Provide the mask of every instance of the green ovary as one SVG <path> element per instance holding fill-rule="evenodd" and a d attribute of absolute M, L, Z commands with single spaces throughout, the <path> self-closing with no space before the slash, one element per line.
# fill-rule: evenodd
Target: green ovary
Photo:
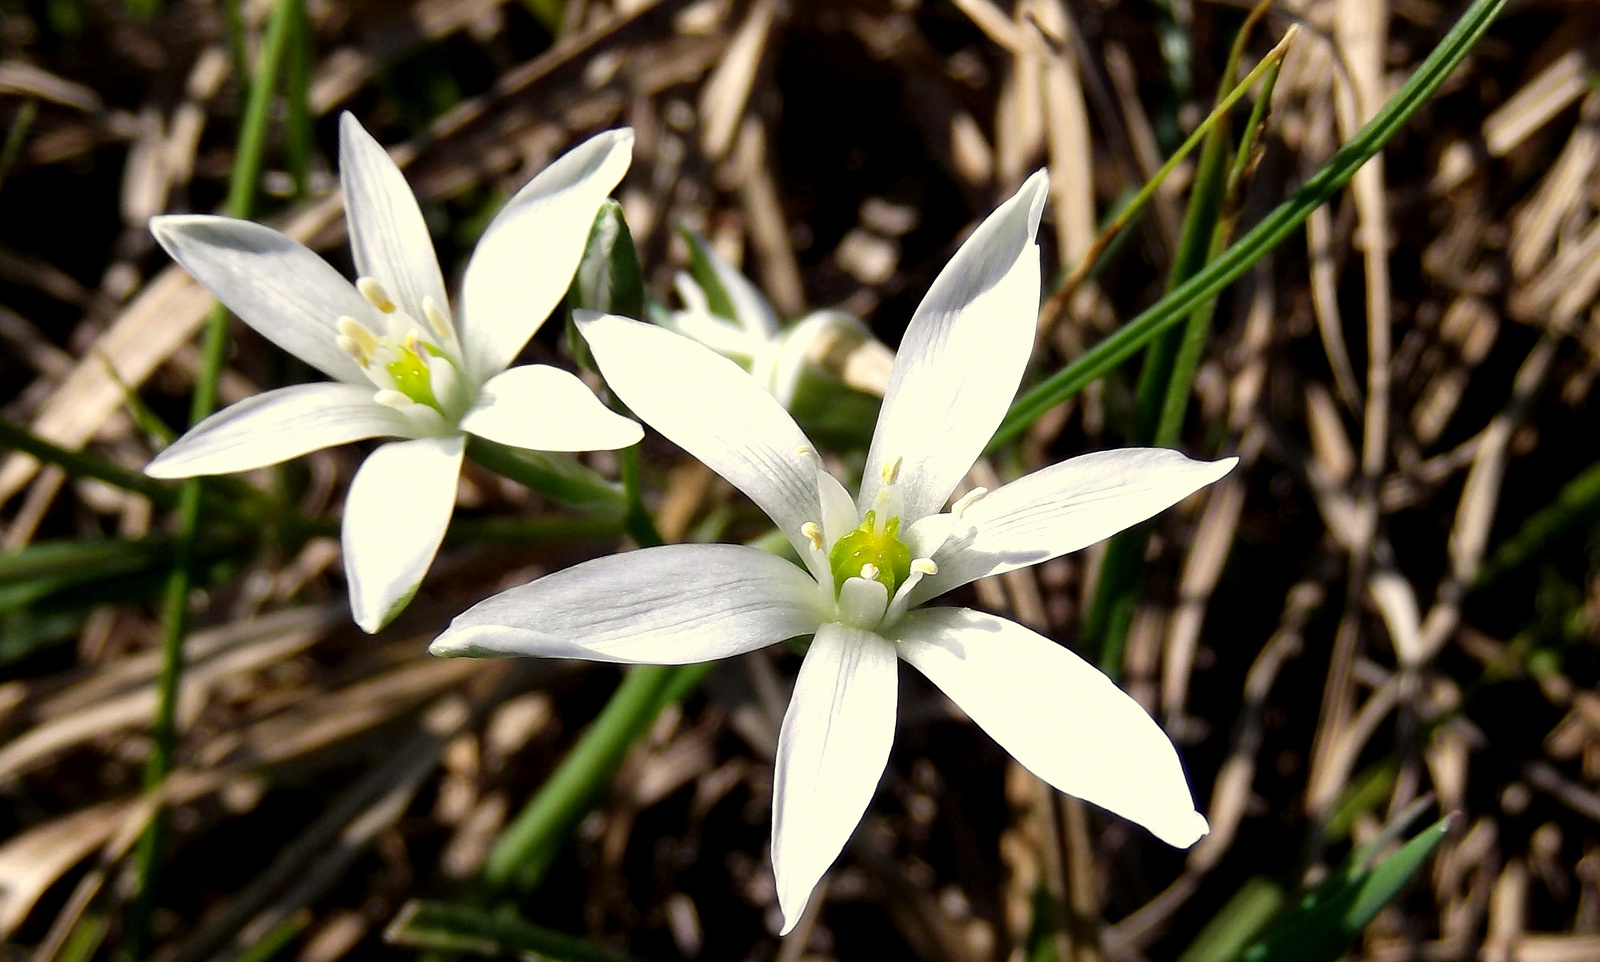
<path fill-rule="evenodd" d="M 400 347 L 397 358 L 386 365 L 386 370 L 395 383 L 395 389 L 418 403 L 438 409 L 440 406 L 433 392 L 431 384 L 431 375 L 427 365 L 411 347 Z"/>
<path fill-rule="evenodd" d="M 911 551 L 897 536 L 900 518 L 890 518 L 881 532 L 876 530 L 875 511 L 868 510 L 859 528 L 839 538 L 829 553 L 829 564 L 834 577 L 835 591 L 839 591 L 846 579 L 860 576 L 863 565 L 872 564 L 877 568 L 876 580 L 885 585 L 891 597 L 910 574 Z"/>

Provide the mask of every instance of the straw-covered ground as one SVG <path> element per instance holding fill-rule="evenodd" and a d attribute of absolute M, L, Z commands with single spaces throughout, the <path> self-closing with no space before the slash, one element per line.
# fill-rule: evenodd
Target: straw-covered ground
<path fill-rule="evenodd" d="M 463 474 L 456 528 L 410 609 L 375 637 L 350 623 L 335 522 L 364 445 L 340 447 L 209 487 L 216 502 L 254 503 L 238 482 L 268 490 L 298 520 L 248 528 L 203 509 L 188 603 L 192 618 L 154 887 L 140 900 L 141 840 L 157 806 L 142 790 L 159 698 L 162 596 L 177 555 L 173 503 L 15 453 L 0 457 L 0 959 L 416 957 L 427 928 L 404 915 L 441 902 L 587 939 L 587 950 L 644 959 L 1177 959 L 1218 914 L 1242 926 L 1328 874 L 1421 799 L 1400 841 L 1457 812 L 1445 841 L 1351 947 L 1359 958 L 1563 962 L 1600 959 L 1600 439 L 1592 409 L 1600 340 L 1600 5 L 1572 0 L 1513 5 L 1368 168 L 1219 298 L 1178 446 L 1194 457 L 1239 456 L 1240 468 L 1154 523 L 1120 662 L 1120 680 L 1176 740 L 1212 834 L 1187 853 L 1040 785 L 916 673 L 904 672 L 896 744 L 876 799 L 794 936 L 780 941 L 769 848 L 773 748 L 799 656 L 782 646 L 725 663 L 660 714 L 602 787 L 533 890 L 495 889 L 479 877 L 487 853 L 601 710 L 622 674 L 590 663 L 432 659 L 424 648 L 456 612 L 493 591 L 624 545 L 615 517 L 560 508 L 477 466 Z M 588 133 L 627 123 L 638 141 L 621 200 L 652 295 L 671 306 L 688 224 L 750 275 L 784 318 L 840 306 L 894 346 L 919 298 L 968 230 L 1040 165 L 1053 174 L 1042 239 L 1047 278 L 1059 278 L 1089 251 L 1102 224 L 1208 114 L 1245 9 L 1234 4 L 1087 0 L 412 0 L 388 3 L 305 0 L 269 119 L 254 214 L 350 269 L 336 179 L 338 113 L 350 110 L 402 163 L 453 278 L 499 200 Z M 244 2 L 240 50 L 223 0 L 37 0 L 0 9 L 0 415 L 55 445 L 137 472 L 186 421 L 210 298 L 154 245 L 151 215 L 222 209 L 245 121 L 239 67 L 260 62 L 274 3 Z M 1281 0 L 1251 32 L 1244 70 L 1299 24 L 1236 202 L 1236 238 L 1320 168 L 1428 54 L 1463 11 L 1431 0 Z M 1071 296 L 1048 305 L 1028 384 L 1056 372 L 1164 293 L 1196 169 L 1191 155 Z M 1034 422 L 1023 439 L 975 467 L 974 485 L 1135 438 L 1137 358 Z M 766 521 L 728 485 L 652 433 L 642 449 L 645 498 L 667 540 L 757 538 Z M 1102 551 L 1093 549 L 962 589 L 956 601 L 1010 616 L 1094 657 L 1082 628 Z M 219 389 L 224 403 L 315 374 L 236 323 Z M 547 323 L 524 356 L 576 369 L 560 323 Z M 583 459 L 614 479 L 616 455 Z M 457 950 L 497 952 L 486 936 Z"/>

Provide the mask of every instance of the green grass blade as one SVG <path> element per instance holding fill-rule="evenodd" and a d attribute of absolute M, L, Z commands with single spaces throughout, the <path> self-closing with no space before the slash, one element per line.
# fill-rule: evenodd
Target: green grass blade
<path fill-rule="evenodd" d="M 1368 923 L 1417 874 L 1454 825 L 1457 817 L 1450 814 L 1417 835 L 1382 863 L 1371 869 L 1362 866 L 1360 852 L 1353 856 L 1346 868 L 1330 876 L 1267 927 L 1263 934 L 1237 956 L 1242 962 L 1335 962 Z"/>
<path fill-rule="evenodd" d="M 526 953 L 536 958 L 565 962 L 632 962 L 629 957 L 576 937 L 529 923 L 518 918 L 451 904 L 412 899 L 403 907 L 385 933 L 385 941 L 398 946 L 490 956 Z"/>
<path fill-rule="evenodd" d="M 1188 316 L 1197 306 L 1214 297 L 1292 233 L 1318 207 L 1344 186 L 1361 166 L 1376 153 L 1423 104 L 1463 60 L 1508 0 L 1476 0 L 1389 102 L 1299 190 L 1202 271 L 1060 371 L 1034 387 L 1015 402 L 990 443 L 989 451 L 1016 439 L 1036 419 L 1114 369 L 1166 328 Z"/>

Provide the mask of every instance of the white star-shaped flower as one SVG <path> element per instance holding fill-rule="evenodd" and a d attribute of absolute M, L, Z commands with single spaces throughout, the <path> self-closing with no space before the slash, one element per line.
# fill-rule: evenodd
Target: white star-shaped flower
<path fill-rule="evenodd" d="M 1019 761 L 1053 786 L 1131 819 L 1174 846 L 1190 846 L 1206 832 L 1172 742 L 1146 712 L 1102 673 L 1057 643 L 1006 619 L 965 608 L 915 606 L 966 583 L 1078 550 L 1153 515 L 1224 475 L 1237 459 L 1201 463 L 1165 449 L 1124 449 L 1085 455 L 1040 470 L 985 494 L 977 489 L 940 510 L 995 431 L 1017 389 L 1031 349 L 1040 290 L 1039 257 L 1034 238 L 1047 190 L 1039 173 L 976 230 L 935 282 L 911 321 L 896 360 L 857 500 L 829 475 L 790 415 L 735 364 L 670 331 L 609 315 L 579 315 L 580 326 L 608 383 L 636 414 L 740 488 L 789 536 L 807 569 L 751 547 L 675 544 L 596 559 L 498 594 L 457 617 L 431 649 L 445 655 L 538 655 L 630 663 L 692 663 L 736 655 L 795 636 L 814 635 L 782 725 L 774 786 L 772 858 L 786 931 L 796 923 L 814 887 L 858 824 L 885 767 L 896 717 L 897 659 L 918 668 Z"/>
<path fill-rule="evenodd" d="M 202 214 L 153 217 L 150 230 L 170 255 L 236 315 L 269 340 L 336 380 L 283 387 L 246 399 L 205 419 L 157 456 L 145 469 L 150 476 L 172 478 L 233 472 L 269 465 L 332 445 L 375 437 L 404 438 L 380 446 L 365 460 L 350 485 L 341 527 L 352 615 L 363 629 L 376 632 L 409 602 L 436 553 L 453 510 L 466 432 L 515 447 L 554 451 L 611 449 L 639 442 L 639 425 L 608 410 L 577 377 L 544 364 L 506 368 L 564 296 L 581 256 L 597 209 L 629 167 L 634 135 L 626 128 L 597 135 L 556 160 L 516 194 L 489 225 L 466 268 L 458 316 L 452 317 L 431 239 L 415 198 L 389 154 L 347 113 L 341 118 L 340 175 L 357 281 L 352 284 L 308 248 L 277 231 L 248 221 Z"/>

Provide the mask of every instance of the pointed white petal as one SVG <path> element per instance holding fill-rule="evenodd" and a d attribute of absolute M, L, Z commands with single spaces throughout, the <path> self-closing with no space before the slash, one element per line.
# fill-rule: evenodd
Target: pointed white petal
<path fill-rule="evenodd" d="M 826 606 L 817 585 L 802 569 L 770 553 L 739 545 L 683 544 L 647 548 L 598 558 L 494 595 L 460 614 L 429 649 L 440 656 L 540 656 L 624 663 L 687 664 L 725 658 L 817 630 Z"/>
<path fill-rule="evenodd" d="M 907 516 L 914 519 L 937 512 L 989 441 L 1016 392 L 1032 348 L 1040 296 L 1040 256 L 1034 240 L 1047 190 L 1047 179 L 1041 171 L 1028 179 L 1016 194 L 981 223 L 938 276 L 915 313 L 900 345 L 871 447 L 857 505 L 863 512 L 874 504 L 882 466 L 895 457 L 903 458 L 900 474 Z"/>
<path fill-rule="evenodd" d="M 603 132 L 572 149 L 540 172 L 509 201 L 487 228 L 468 264 L 463 281 L 460 318 L 461 338 L 473 375 L 481 380 L 507 367 L 566 293 L 583 252 L 599 206 L 629 167 L 634 137 L 628 128 Z"/>
<path fill-rule="evenodd" d="M 976 528 L 971 542 L 934 555 L 940 570 L 917 586 L 912 596 L 917 603 L 979 578 L 1035 564 L 1095 543 L 1151 517 L 1227 474 L 1237 462 L 1237 457 L 1210 462 L 1191 460 L 1175 450 L 1156 448 L 1124 448 L 1082 455 L 1037 471 L 989 493 L 966 510 L 962 519 Z"/>
<path fill-rule="evenodd" d="M 897 673 L 894 647 L 877 634 L 836 624 L 821 625 L 801 667 L 780 734 L 774 784 L 772 858 L 785 935 L 796 925 L 817 883 L 842 850 L 872 798 L 885 767 L 893 738 L 897 707 Z"/>
<path fill-rule="evenodd" d="M 754 343 L 760 343 L 778 333 L 780 322 L 772 306 L 755 286 L 738 270 L 721 257 L 710 243 L 702 243 L 701 247 L 712 269 L 733 307 L 736 321 Z"/>
<path fill-rule="evenodd" d="M 168 215 L 151 218 L 150 229 L 160 244 L 189 273 L 242 320 L 273 343 L 333 377 L 351 383 L 368 383 L 356 362 L 335 344 L 337 321 L 342 314 L 354 317 L 377 331 L 383 328 L 380 316 L 343 276 L 303 245 L 273 229 L 247 221 L 206 215 Z"/>
<path fill-rule="evenodd" d="M 1140 824 L 1171 845 L 1187 848 L 1209 831 L 1206 821 L 1197 811 L 1176 749 L 1157 723 L 1105 675 L 1062 646 L 1008 620 L 958 607 L 911 611 L 887 635 L 897 641 L 898 654 L 923 673 L 1024 766 L 1052 786 Z"/>
<path fill-rule="evenodd" d="M 375 278 L 402 309 L 418 322 L 424 321 L 423 299 L 430 296 L 441 308 L 449 303 L 431 237 L 411 189 L 387 151 L 372 138 L 349 112 L 340 115 L 340 178 L 352 252 L 359 276 Z"/>
<path fill-rule="evenodd" d="M 810 442 L 780 404 L 736 364 L 691 340 L 659 327 L 616 316 L 578 310 L 573 315 L 610 387 L 637 416 L 739 488 L 766 513 L 795 546 L 801 557 L 807 557 L 806 540 L 799 530 L 806 522 L 823 522 L 817 491 L 817 470 Z"/>
<path fill-rule="evenodd" d="M 379 447 L 362 464 L 348 490 L 342 526 L 342 546 L 353 617 L 363 630 L 374 633 L 395 617 L 410 601 L 437 552 L 454 508 L 465 438 L 459 435 L 394 442 Z"/>
<path fill-rule="evenodd" d="M 612 450 L 638 443 L 644 435 L 640 425 L 607 409 L 584 383 L 569 372 L 545 365 L 527 365 L 508 369 L 485 382 L 476 401 L 460 423 L 464 431 L 515 447 L 548 451 Z"/>
<path fill-rule="evenodd" d="M 270 465 L 325 447 L 377 436 L 406 436 L 412 433 L 411 423 L 398 411 L 375 403 L 373 387 L 335 382 L 318 382 L 281 388 L 250 397 L 209 416 L 161 452 L 144 470 L 151 477 L 176 478 L 229 473 Z"/>

